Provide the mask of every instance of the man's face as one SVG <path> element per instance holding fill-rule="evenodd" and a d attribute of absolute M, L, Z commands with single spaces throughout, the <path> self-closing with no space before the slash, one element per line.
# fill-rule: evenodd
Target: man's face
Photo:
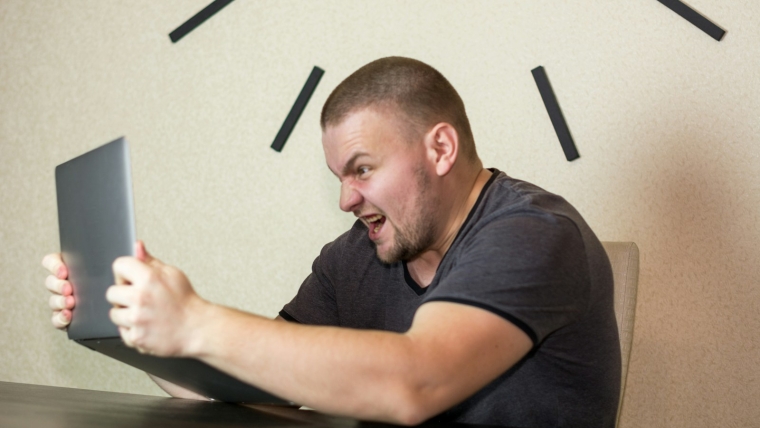
<path fill-rule="evenodd" d="M 363 109 L 351 114 L 338 125 L 329 127 L 323 133 L 323 146 L 328 166 L 341 181 L 340 207 L 343 211 L 352 212 L 367 225 L 369 237 L 376 246 L 378 258 L 386 264 L 413 258 L 427 249 L 435 242 L 437 234 L 437 219 L 436 210 L 438 199 L 430 184 L 429 168 L 424 145 L 421 140 L 411 142 L 402 122 L 390 114 L 371 109 Z"/>

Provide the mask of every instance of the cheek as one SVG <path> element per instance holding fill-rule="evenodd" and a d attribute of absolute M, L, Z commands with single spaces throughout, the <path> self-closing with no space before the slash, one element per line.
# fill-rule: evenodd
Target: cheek
<path fill-rule="evenodd" d="M 378 208 L 395 222 L 399 221 L 398 217 L 414 209 L 415 205 L 415 198 L 420 190 L 416 177 L 398 170 L 387 170 L 380 174 L 375 174 L 370 180 L 356 183 L 354 188 L 361 193 L 365 201 L 369 206 Z"/>

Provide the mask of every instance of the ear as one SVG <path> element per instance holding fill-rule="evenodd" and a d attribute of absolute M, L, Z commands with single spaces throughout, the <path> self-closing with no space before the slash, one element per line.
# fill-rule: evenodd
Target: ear
<path fill-rule="evenodd" d="M 456 129 L 450 124 L 445 122 L 441 122 L 432 127 L 425 137 L 425 147 L 428 154 L 428 159 L 434 164 L 436 172 L 438 176 L 443 176 L 449 173 L 457 160 L 459 148 L 459 141 Z"/>

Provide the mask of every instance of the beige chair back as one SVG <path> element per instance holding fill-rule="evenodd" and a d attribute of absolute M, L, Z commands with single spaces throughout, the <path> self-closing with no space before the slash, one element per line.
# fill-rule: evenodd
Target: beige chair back
<path fill-rule="evenodd" d="M 639 271 L 639 250 L 634 242 L 602 242 L 611 262 L 614 280 L 614 306 L 619 332 L 621 349 L 622 367 L 621 387 L 616 426 L 619 422 L 626 381 L 633 334 Z"/>

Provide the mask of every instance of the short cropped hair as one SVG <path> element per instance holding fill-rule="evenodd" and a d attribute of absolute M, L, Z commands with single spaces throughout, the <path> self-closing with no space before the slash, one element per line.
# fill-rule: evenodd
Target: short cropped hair
<path fill-rule="evenodd" d="M 402 57 L 389 57 L 376 60 L 362 67 L 348 77 L 335 88 L 326 101 L 321 112 L 321 129 L 340 124 L 348 115 L 361 109 L 370 107 L 398 113 L 400 118 L 408 123 L 414 136 L 418 138 L 436 124 L 442 122 L 450 123 L 457 131 L 460 143 L 460 152 L 468 161 L 475 161 L 477 157 L 474 140 L 463 102 L 454 88 L 444 76 L 432 67 L 420 61 Z"/>

